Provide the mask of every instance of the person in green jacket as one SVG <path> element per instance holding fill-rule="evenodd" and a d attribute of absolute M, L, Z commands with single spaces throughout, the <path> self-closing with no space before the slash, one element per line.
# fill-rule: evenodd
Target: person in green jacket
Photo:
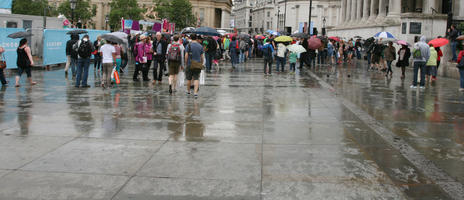
<path fill-rule="evenodd" d="M 430 48 L 430 56 L 426 64 L 426 80 L 429 82 L 431 77 L 435 77 L 437 76 L 437 60 L 438 54 L 432 44 L 429 44 Z M 435 81 L 435 78 L 433 78 L 430 80 Z"/>
<path fill-rule="evenodd" d="M 223 41 L 222 46 L 223 44 L 224 53 L 223 57 L 224 59 L 228 59 L 230 60 L 231 58 L 229 54 L 229 50 L 230 42 L 229 36 L 226 36 Z"/>
<path fill-rule="evenodd" d="M 290 69 L 292 72 L 290 73 L 295 73 L 295 70 L 298 57 L 298 54 L 294 52 L 291 52 L 289 56 Z"/>

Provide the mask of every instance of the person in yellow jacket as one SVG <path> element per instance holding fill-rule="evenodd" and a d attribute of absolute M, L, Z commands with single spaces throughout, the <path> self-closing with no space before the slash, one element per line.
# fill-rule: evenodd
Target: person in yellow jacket
<path fill-rule="evenodd" d="M 436 50 L 435 49 L 431 43 L 430 46 L 430 56 L 426 64 L 426 80 L 429 81 L 431 77 L 436 77 L 437 75 L 437 60 L 438 54 Z M 435 79 L 432 79 L 432 81 L 435 81 Z"/>

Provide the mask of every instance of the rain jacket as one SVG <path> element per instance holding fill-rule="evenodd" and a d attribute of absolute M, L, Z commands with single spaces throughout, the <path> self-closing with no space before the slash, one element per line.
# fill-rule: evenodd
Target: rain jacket
<path fill-rule="evenodd" d="M 281 43 L 279 43 L 277 49 L 277 56 L 283 58 L 287 57 L 286 56 L 287 49 L 285 45 Z"/>
<path fill-rule="evenodd" d="M 437 52 L 434 47 L 430 47 L 430 56 L 427 63 L 426 62 L 426 66 L 437 66 L 437 59 L 438 55 Z"/>
<path fill-rule="evenodd" d="M 414 57 L 413 60 L 415 62 L 426 62 L 429 60 L 430 54 L 430 48 L 428 44 L 426 42 L 426 37 L 424 36 L 423 35 L 420 39 L 420 41 L 414 44 L 414 48 L 413 53 L 415 49 L 416 50 L 420 50 L 421 54 L 421 56 L 417 58 L 418 57 Z"/>

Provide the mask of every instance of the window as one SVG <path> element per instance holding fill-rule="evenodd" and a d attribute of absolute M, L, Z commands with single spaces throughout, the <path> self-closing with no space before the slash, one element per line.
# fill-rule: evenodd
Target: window
<path fill-rule="evenodd" d="M 270 24 L 271 23 L 267 22 L 267 29 L 270 29 Z"/>
<path fill-rule="evenodd" d="M 15 22 L 9 21 L 8 23 L 7 21 L 6 27 L 9 28 L 17 28 L 18 26 L 17 27 L 17 22 Z"/>
<path fill-rule="evenodd" d="M 270 17 L 270 12 L 268 10 L 267 15 L 267 17 Z"/>

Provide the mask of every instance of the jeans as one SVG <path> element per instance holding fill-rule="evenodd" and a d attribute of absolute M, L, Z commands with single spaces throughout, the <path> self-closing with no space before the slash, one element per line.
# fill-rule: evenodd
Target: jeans
<path fill-rule="evenodd" d="M 206 66 L 206 70 L 209 71 L 211 70 L 212 62 L 214 58 L 215 52 L 211 52 L 213 53 L 205 53 Z"/>
<path fill-rule="evenodd" d="M 264 72 L 266 75 L 266 70 L 268 66 L 269 72 L 270 75 L 272 72 L 272 58 L 265 58 L 264 61 Z"/>
<path fill-rule="evenodd" d="M 456 41 L 452 41 L 451 43 L 452 57 L 452 61 L 455 61 L 456 63 L 457 59 L 457 53 L 456 49 L 457 47 L 457 43 Z"/>
<path fill-rule="evenodd" d="M 412 86 L 417 86 L 417 80 L 418 72 L 420 69 L 420 86 L 425 86 L 425 72 L 426 62 L 414 62 L 414 74 Z"/>
<path fill-rule="evenodd" d="M 315 58 L 309 57 L 308 58 L 308 63 L 310 67 L 313 66 L 314 67 L 316 63 L 316 58 L 314 57 Z"/>
<path fill-rule="evenodd" d="M 252 58 L 253 56 L 252 57 L 253 53 L 252 50 L 253 50 L 251 46 L 248 51 L 248 58 Z"/>
<path fill-rule="evenodd" d="M 290 70 L 294 72 L 295 72 L 296 68 L 295 70 L 296 64 L 297 63 L 290 63 Z"/>
<path fill-rule="evenodd" d="M 162 81 L 163 72 L 165 68 L 165 60 L 162 58 L 156 58 L 152 61 L 154 62 L 153 77 L 154 82 L 155 80 Z M 144 80 L 148 79 L 148 76 L 146 79 L 144 76 Z M 150 64 L 151 66 L 151 63 Z"/>
<path fill-rule="evenodd" d="M 243 63 L 245 60 L 245 51 L 241 50 L 240 49 L 239 59 L 239 63 Z"/>
<path fill-rule="evenodd" d="M 281 71 L 283 72 L 285 68 L 285 64 L 286 60 L 284 57 L 278 57 L 277 55 L 276 60 L 276 69 L 277 73 L 279 70 L 279 66 L 281 66 Z"/>
<path fill-rule="evenodd" d="M 70 65 L 66 65 L 65 70 L 67 72 L 70 66 L 72 74 L 74 76 L 76 75 L 76 71 L 78 60 L 79 59 L 71 58 L 71 56 L 68 56 L 69 64 Z"/>
<path fill-rule="evenodd" d="M 94 56 L 94 69 L 98 69 L 99 70 L 101 68 L 102 64 L 102 57 L 100 56 L 96 56 L 98 55 Z"/>
<path fill-rule="evenodd" d="M 367 53 L 367 61 L 369 66 L 367 67 L 370 67 L 371 61 L 371 55 L 372 57 L 371 53 Z"/>
<path fill-rule="evenodd" d="M 232 66 L 235 67 L 238 63 L 238 59 L 239 59 L 236 51 L 230 51 L 230 55 L 231 61 Z"/>
<path fill-rule="evenodd" d="M 82 86 L 86 86 L 88 85 L 87 83 L 89 68 L 90 62 L 90 58 L 81 58 L 79 59 L 78 60 L 77 74 L 76 79 L 76 85 L 74 86 L 78 87 L 82 85 Z"/>
<path fill-rule="evenodd" d="M 6 85 L 7 83 L 6 78 L 5 80 L 4 69 L 0 69 L 0 80 L 2 84 L 2 85 Z"/>
<path fill-rule="evenodd" d="M 357 59 L 361 60 L 360 59 L 362 58 L 361 53 L 357 47 L 356 51 Z"/>
<path fill-rule="evenodd" d="M 317 55 L 317 63 L 320 64 L 325 64 L 326 54 L 327 54 L 326 51 L 320 51 Z"/>
<path fill-rule="evenodd" d="M 464 90 L 464 68 L 459 68 L 460 78 L 460 88 L 463 88 Z"/>
<path fill-rule="evenodd" d="M 393 73 L 391 65 L 392 65 L 392 61 L 387 61 L 387 64 L 388 68 L 386 73 L 390 73 L 389 72 Z"/>

